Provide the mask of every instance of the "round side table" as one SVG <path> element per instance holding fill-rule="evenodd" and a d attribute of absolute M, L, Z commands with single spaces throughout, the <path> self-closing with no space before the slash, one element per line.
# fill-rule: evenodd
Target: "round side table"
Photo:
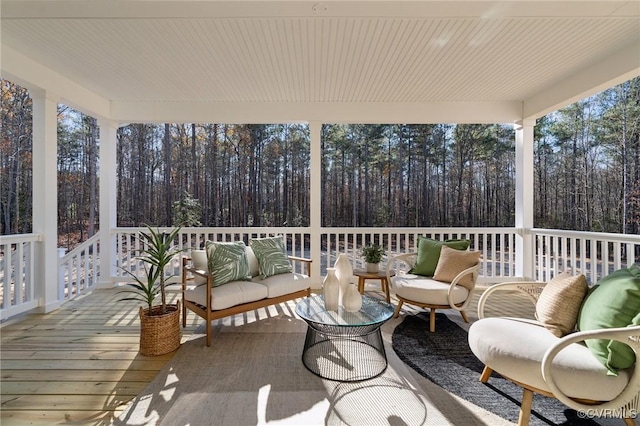
<path fill-rule="evenodd" d="M 390 301 L 390 292 L 389 285 L 386 274 L 386 271 L 368 272 L 363 269 L 354 269 L 353 274 L 358 277 L 358 289 L 361 294 L 364 294 L 364 288 L 366 279 L 373 279 L 380 280 L 381 286 L 382 291 L 384 291 L 386 295 L 386 302 L 389 303 Z M 395 272 L 392 271 L 391 276 L 395 275 Z"/>

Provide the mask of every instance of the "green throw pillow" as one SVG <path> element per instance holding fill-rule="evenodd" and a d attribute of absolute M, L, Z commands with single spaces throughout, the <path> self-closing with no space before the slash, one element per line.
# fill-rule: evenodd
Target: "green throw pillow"
<path fill-rule="evenodd" d="M 426 276 L 433 276 L 437 266 L 442 246 L 445 245 L 451 248 L 459 250 L 465 250 L 469 248 L 470 242 L 469 240 L 452 239 L 443 241 L 435 240 L 419 236 L 416 263 L 409 273 Z"/>
<path fill-rule="evenodd" d="M 252 239 L 249 242 L 249 246 L 253 249 L 259 264 L 260 277 L 264 279 L 270 276 L 292 272 L 292 266 L 286 253 L 286 247 L 282 236 L 274 237 Z"/>
<path fill-rule="evenodd" d="M 578 320 L 578 329 L 582 331 L 640 325 L 640 269 L 635 265 L 631 268 L 618 270 L 603 278 L 590 291 L 586 297 L 581 309 Z M 624 343 L 612 340 L 602 339 L 590 339 L 585 342 L 592 352 L 607 368 L 612 375 L 617 375 L 617 370 L 631 367 L 635 361 L 635 355 L 632 349 Z"/>
<path fill-rule="evenodd" d="M 222 285 L 232 281 L 250 281 L 248 261 L 245 252 L 245 245 L 242 241 L 238 242 L 218 242 L 206 241 L 205 246 L 207 254 L 208 271 L 212 274 L 214 287 Z"/>

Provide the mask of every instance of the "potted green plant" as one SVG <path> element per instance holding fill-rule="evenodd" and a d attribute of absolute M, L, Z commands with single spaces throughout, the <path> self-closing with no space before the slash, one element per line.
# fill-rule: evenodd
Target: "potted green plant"
<path fill-rule="evenodd" d="M 144 273 L 142 277 L 129 270 L 121 268 L 135 281 L 127 284 L 128 288 L 121 291 L 132 295 L 120 300 L 134 300 L 142 302 L 147 308 L 140 307 L 139 314 L 141 323 L 140 342 L 140 354 L 147 356 L 160 355 L 174 351 L 179 347 L 181 338 L 179 318 L 180 312 L 179 300 L 176 304 L 167 304 L 166 293 L 167 279 L 172 277 L 165 274 L 165 269 L 172 261 L 174 256 L 183 250 L 174 245 L 174 241 L 180 230 L 179 226 L 168 233 L 155 230 L 147 225 L 147 231 L 140 231 L 138 236 L 142 246 L 136 259 L 142 262 Z M 153 305 L 158 295 L 162 302 L 158 305 Z"/>
<path fill-rule="evenodd" d="M 382 246 L 377 244 L 372 243 L 363 247 L 361 251 L 362 256 L 366 263 L 366 268 L 367 272 L 373 273 L 378 272 L 379 268 L 378 266 L 382 259 L 385 254 L 385 250 Z"/>

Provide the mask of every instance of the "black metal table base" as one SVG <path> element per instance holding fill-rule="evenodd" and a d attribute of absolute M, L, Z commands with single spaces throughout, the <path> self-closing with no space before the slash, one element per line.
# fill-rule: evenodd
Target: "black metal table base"
<path fill-rule="evenodd" d="M 379 325 L 372 327 L 343 327 L 338 330 L 328 326 L 330 332 L 318 330 L 309 324 L 307 331 L 302 357 L 303 363 L 308 370 L 322 378 L 336 381 L 349 382 L 361 381 L 377 377 L 387 369 L 387 360 Z"/>

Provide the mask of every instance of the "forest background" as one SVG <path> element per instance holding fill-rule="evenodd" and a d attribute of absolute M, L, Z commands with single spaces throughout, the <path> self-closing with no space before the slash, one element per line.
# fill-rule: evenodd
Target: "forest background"
<path fill-rule="evenodd" d="M 415 125 L 411 124 L 324 124 L 322 130 L 322 226 L 351 227 L 503 227 L 514 226 L 515 202 L 515 137 L 512 125 L 444 124 Z M 309 226 L 310 140 L 308 125 L 302 124 L 130 124 L 117 130 L 117 226 L 157 225 L 222 226 Z M 535 227 L 640 234 L 640 78 L 636 78 L 538 119 L 534 131 L 535 147 L 534 221 Z M 96 119 L 59 104 L 58 109 L 58 217 L 60 246 L 70 249 L 99 230 L 99 137 Z M 0 202 L 1 234 L 30 233 L 32 228 L 32 104 L 27 90 L 1 79 Z"/>

